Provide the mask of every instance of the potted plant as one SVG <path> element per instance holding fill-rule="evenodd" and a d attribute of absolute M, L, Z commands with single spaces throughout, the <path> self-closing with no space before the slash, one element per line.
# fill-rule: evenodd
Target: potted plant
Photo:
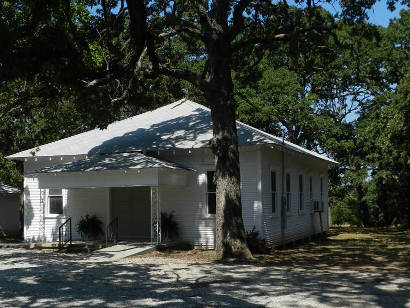
<path fill-rule="evenodd" d="M 77 225 L 77 232 L 79 232 L 82 238 L 82 239 L 95 240 L 99 238 L 99 236 L 103 234 L 102 223 L 102 222 L 95 214 L 90 216 L 91 215 L 87 214 L 85 216 L 81 218 Z"/>

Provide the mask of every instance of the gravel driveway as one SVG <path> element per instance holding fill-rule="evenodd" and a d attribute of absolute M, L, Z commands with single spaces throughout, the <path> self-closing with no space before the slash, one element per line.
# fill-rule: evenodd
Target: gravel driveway
<path fill-rule="evenodd" d="M 0 307 L 27 306 L 31 307 L 44 306 L 69 307 L 78 306 L 135 306 L 139 307 L 150 306 L 193 307 L 216 306 L 251 307 L 269 306 L 275 307 L 410 307 L 410 278 L 407 274 L 387 273 L 370 274 L 363 272 L 345 271 L 341 272 L 301 268 L 252 266 L 248 265 L 230 265 L 210 263 L 195 264 L 180 260 L 152 258 L 134 258 L 112 263 L 97 263 L 87 262 L 87 256 L 23 250 L 25 249 L 0 249 Z"/>

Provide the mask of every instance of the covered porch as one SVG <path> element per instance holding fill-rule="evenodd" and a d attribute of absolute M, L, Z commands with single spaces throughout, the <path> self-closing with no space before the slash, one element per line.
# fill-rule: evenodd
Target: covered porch
<path fill-rule="evenodd" d="M 138 153 L 117 153 L 119 154 L 98 155 L 59 165 L 37 169 L 33 173 L 37 177 L 43 209 L 44 223 L 42 232 L 46 241 L 58 239 L 60 226 L 70 219 L 72 239 L 80 239 L 80 234 L 76 231 L 79 220 L 87 214 L 97 216 L 103 223 L 103 228 L 106 237 L 110 236 L 109 232 L 117 222 L 118 240 L 125 240 L 161 243 L 161 206 L 160 193 L 161 187 L 168 186 L 182 187 L 187 185 L 187 178 L 194 170 L 188 169 L 174 163 L 163 161 L 156 158 Z M 53 217 L 49 215 L 50 192 L 62 191 L 62 213 Z"/>

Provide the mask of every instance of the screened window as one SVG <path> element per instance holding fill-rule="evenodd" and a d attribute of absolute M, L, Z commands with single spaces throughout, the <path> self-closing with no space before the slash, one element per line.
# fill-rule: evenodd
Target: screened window
<path fill-rule="evenodd" d="M 291 181 L 290 174 L 287 173 L 286 176 L 286 207 L 287 211 L 290 211 L 291 209 Z"/>
<path fill-rule="evenodd" d="M 54 215 L 59 215 L 63 214 L 63 203 L 62 190 L 60 189 L 49 189 L 48 196 L 48 198 L 49 214 Z"/>
<path fill-rule="evenodd" d="M 299 211 L 302 211 L 304 206 L 303 193 L 303 175 L 299 175 Z"/>
<path fill-rule="evenodd" d="M 277 195 L 276 184 L 276 173 L 275 171 L 271 171 L 271 191 L 272 209 L 272 213 L 276 213 L 276 199 Z"/>
<path fill-rule="evenodd" d="M 216 214 L 216 184 L 214 181 L 214 171 L 208 171 L 207 174 L 207 200 L 208 210 L 208 214 Z"/>

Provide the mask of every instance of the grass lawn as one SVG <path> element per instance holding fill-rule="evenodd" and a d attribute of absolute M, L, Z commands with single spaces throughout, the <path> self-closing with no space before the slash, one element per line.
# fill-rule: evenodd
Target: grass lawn
<path fill-rule="evenodd" d="M 255 255 L 255 263 L 276 266 L 291 266 L 297 268 L 308 268 L 310 267 L 339 270 L 344 270 L 383 271 L 405 271 L 410 272 L 410 230 L 403 231 L 392 228 L 369 228 L 342 227 L 330 229 L 328 238 L 311 242 L 291 248 L 274 250 L 270 255 Z M 208 251 L 194 250 L 182 251 L 172 250 L 170 251 L 154 251 L 148 255 L 152 257 L 159 257 L 180 258 L 192 261 L 203 262 L 217 262 L 214 251 Z"/>

